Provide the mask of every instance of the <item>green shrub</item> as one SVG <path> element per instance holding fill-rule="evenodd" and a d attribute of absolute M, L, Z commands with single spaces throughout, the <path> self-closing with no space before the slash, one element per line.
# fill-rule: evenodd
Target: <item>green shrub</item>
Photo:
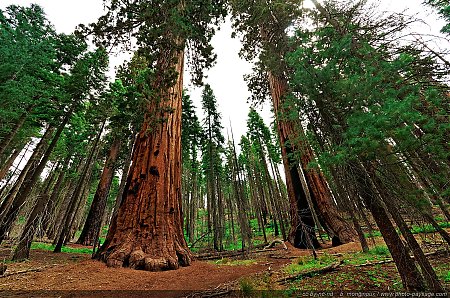
<path fill-rule="evenodd" d="M 369 250 L 368 254 L 382 256 L 388 256 L 390 255 L 389 248 L 388 250 L 387 246 L 375 246 L 375 247 Z"/>
<path fill-rule="evenodd" d="M 244 297 L 248 297 L 251 296 L 255 289 L 252 283 L 249 279 L 244 278 L 244 279 L 239 280 L 239 284 L 240 290 L 241 290 Z"/>

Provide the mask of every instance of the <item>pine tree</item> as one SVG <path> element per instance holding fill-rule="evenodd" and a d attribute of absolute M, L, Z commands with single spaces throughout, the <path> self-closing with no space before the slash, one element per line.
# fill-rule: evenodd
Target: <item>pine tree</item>
<path fill-rule="evenodd" d="M 222 132 L 221 116 L 217 109 L 217 102 L 211 86 L 206 83 L 202 95 L 202 107 L 204 112 L 203 127 L 204 135 L 203 150 L 203 165 L 207 184 L 208 216 L 210 216 L 212 222 L 213 242 L 215 250 L 223 250 L 223 245 L 222 243 L 224 231 L 223 220 L 223 201 L 221 185 L 222 161 L 223 150 L 222 145 L 225 141 Z"/>

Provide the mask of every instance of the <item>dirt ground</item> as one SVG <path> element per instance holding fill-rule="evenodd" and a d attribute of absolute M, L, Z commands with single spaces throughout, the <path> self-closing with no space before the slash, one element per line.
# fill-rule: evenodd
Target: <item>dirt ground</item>
<path fill-rule="evenodd" d="M 92 291 L 153 291 L 155 297 L 183 297 L 195 291 L 204 291 L 236 280 L 242 277 L 269 270 L 276 270 L 289 263 L 290 259 L 277 259 L 269 258 L 268 254 L 278 253 L 285 254 L 285 250 L 278 249 L 258 254 L 257 262 L 249 265 L 227 266 L 217 265 L 213 262 L 203 261 L 194 261 L 192 265 L 173 271 L 154 272 L 140 271 L 124 268 L 107 268 L 104 263 L 90 259 L 88 254 L 71 254 L 65 253 L 55 254 L 49 251 L 31 250 L 30 261 L 7 264 L 8 268 L 6 276 L 0 279 L 0 291 L 0 295 L 16 296 L 38 294 L 36 291 L 61 291 L 69 296 L 73 290 L 86 291 L 91 293 L 74 293 L 78 295 L 97 297 L 101 296 L 110 297 L 116 294 L 128 296 L 128 292 L 116 293 L 101 293 Z M 0 258 L 6 259 L 9 253 L 8 249 L 3 248 L 0 252 Z M 39 271 L 34 271 L 16 274 L 16 272 L 35 269 Z M 307 253 L 299 250 L 299 255 Z M 51 296 L 51 292 L 39 294 L 47 294 Z"/>
<path fill-rule="evenodd" d="M 279 278 L 282 267 L 292 262 L 296 257 L 310 255 L 310 251 L 296 249 L 287 243 L 288 251 L 279 246 L 274 249 L 249 255 L 255 262 L 245 265 L 220 265 L 210 261 L 194 261 L 191 266 L 172 271 L 155 272 L 139 271 L 126 268 L 107 268 L 104 263 L 90 259 L 90 255 L 84 254 L 63 253 L 55 254 L 49 251 L 37 250 L 31 250 L 30 261 L 11 263 L 7 263 L 8 269 L 5 277 L 0 278 L 0 297 L 213 297 L 232 289 L 239 289 L 241 280 L 248 278 L 266 280 Z M 270 282 L 270 288 L 275 290 L 298 289 L 306 290 L 311 289 L 321 290 L 330 289 L 359 289 L 365 290 L 376 289 L 376 280 L 370 280 L 372 272 L 378 268 L 343 268 L 337 271 L 300 281 L 280 287 Z M 318 254 L 339 254 L 360 251 L 359 243 L 350 243 L 336 247 L 330 247 L 319 250 Z M 391 285 L 396 283 L 393 277 L 398 277 L 394 264 L 387 264 L 382 268 L 386 273 L 385 280 L 388 290 Z M 0 247 L 0 259 L 8 260 L 10 248 L 6 247 Z M 384 281 L 377 276 L 379 283 Z"/>

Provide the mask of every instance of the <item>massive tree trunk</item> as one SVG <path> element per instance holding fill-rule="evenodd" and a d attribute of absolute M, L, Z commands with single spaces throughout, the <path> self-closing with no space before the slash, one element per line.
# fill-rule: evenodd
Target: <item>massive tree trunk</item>
<path fill-rule="evenodd" d="M 303 188 L 300 177 L 296 168 L 296 163 L 292 157 L 293 150 L 291 146 L 292 142 L 289 137 L 293 135 L 293 128 L 290 122 L 281 119 L 283 113 L 282 109 L 283 103 L 282 97 L 286 95 L 287 89 L 287 82 L 269 72 L 268 74 L 274 111 L 276 119 L 279 138 L 281 147 L 282 157 L 285 173 L 287 190 L 290 203 L 291 221 L 291 230 L 289 234 L 289 240 L 296 248 L 310 248 L 311 244 L 315 249 L 320 246 L 315 234 L 315 226 L 312 214 L 309 208 L 305 191 Z"/>
<path fill-rule="evenodd" d="M 102 218 L 104 213 L 111 184 L 114 174 L 115 164 L 120 151 L 121 141 L 118 136 L 114 141 L 110 149 L 108 157 L 105 163 L 103 171 L 95 194 L 82 232 L 77 242 L 78 244 L 89 245 L 93 245 L 94 241 L 97 237 L 101 227 Z"/>
<path fill-rule="evenodd" d="M 306 193 L 302 186 L 300 176 L 295 168 L 295 163 L 289 155 L 293 153 L 301 154 L 300 162 L 311 196 L 311 200 L 324 228 L 333 236 L 333 244 L 340 244 L 357 240 L 357 236 L 353 228 L 344 220 L 333 202 L 331 193 L 322 173 L 316 170 L 309 170 L 308 165 L 314 158 L 312 150 L 309 145 L 302 141 L 304 136 L 300 121 L 294 121 L 283 118 L 288 117 L 283 109 L 284 99 L 287 93 L 287 82 L 284 77 L 275 75 L 269 71 L 268 76 L 272 96 L 274 111 L 277 121 L 281 147 L 282 147 L 282 156 L 285 169 L 287 186 L 291 203 L 291 209 L 297 206 L 296 210 L 291 210 L 292 219 L 291 240 L 294 239 L 294 246 L 299 247 L 295 240 L 299 235 L 295 236 L 301 226 L 300 221 L 307 229 L 311 229 L 310 236 L 315 247 L 319 246 L 315 234 L 313 234 L 314 222 L 311 210 L 309 210 Z M 302 216 L 294 214 L 302 211 Z M 297 198 L 296 203 L 294 206 L 293 198 Z"/>
<path fill-rule="evenodd" d="M 355 230 L 347 223 L 338 210 L 336 205 L 332 202 L 332 195 L 329 187 L 324 177 L 323 173 L 315 169 L 307 169 L 309 163 L 314 160 L 313 153 L 310 147 L 305 144 L 302 149 L 301 161 L 302 169 L 304 173 L 305 179 L 313 197 L 312 201 L 314 208 L 318 215 L 321 224 L 327 232 L 327 233 L 332 235 L 333 239 L 333 246 L 354 241 L 357 241 L 357 235 Z"/>
<path fill-rule="evenodd" d="M 175 66 L 178 76 L 174 85 L 163 90 L 162 80 L 155 80 L 154 87 L 160 100 L 152 101 L 153 106 L 149 106 L 144 121 L 141 131 L 136 142 L 132 163 L 121 205 L 119 209 L 117 219 L 112 223 L 105 242 L 96 255 L 109 266 L 114 267 L 126 266 L 131 268 L 152 271 L 171 269 L 176 269 L 180 266 L 188 266 L 191 262 L 191 254 L 188 249 L 183 233 L 182 226 L 183 219 L 181 207 L 181 134 L 182 80 L 184 56 L 184 51 L 175 52 L 176 64 L 167 59 L 175 54 L 166 55 L 166 59 L 159 59 L 157 66 L 157 74 Z M 160 116 L 165 121 L 158 121 Z"/>

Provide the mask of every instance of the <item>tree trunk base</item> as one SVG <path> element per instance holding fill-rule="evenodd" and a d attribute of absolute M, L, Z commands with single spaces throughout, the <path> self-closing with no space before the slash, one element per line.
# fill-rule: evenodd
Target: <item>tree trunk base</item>
<path fill-rule="evenodd" d="M 191 253 L 187 250 L 180 247 L 170 249 L 166 247 L 156 253 L 154 252 L 145 252 L 140 248 L 134 248 L 130 245 L 119 247 L 112 247 L 106 252 L 100 254 L 99 259 L 104 262 L 105 262 L 108 267 L 128 267 L 132 269 L 150 271 L 154 271 L 175 270 L 180 267 L 185 267 L 190 265 L 192 261 Z"/>

